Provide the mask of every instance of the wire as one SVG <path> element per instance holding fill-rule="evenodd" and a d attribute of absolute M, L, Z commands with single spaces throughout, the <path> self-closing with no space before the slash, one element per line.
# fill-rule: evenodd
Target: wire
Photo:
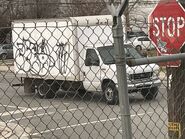
<path fill-rule="evenodd" d="M 85 4 L 83 5 L 88 4 L 108 4 L 106 3 L 110 4 L 107 2 L 66 2 L 68 3 L 62 2 L 25 2 L 21 1 L 17 2 L 13 1 L 15 2 L 6 2 L 7 4 L 11 4 L 9 3 L 13 4 L 17 4 L 16 5 L 20 4 L 24 5 L 22 4 L 26 5 L 30 5 L 28 4 L 33 5 L 33 4 L 36 5 L 34 4 L 42 5 L 55 4 L 59 5 L 57 4 L 62 5 L 81 5 Z M 141 3 L 146 4 L 144 3 L 151 4 L 155 4 L 159 2 L 157 1 L 139 1 L 139 3 Z M 130 4 L 134 4 L 135 2 L 133 1 L 131 2 L 128 3 Z M 114 2 L 114 4 L 120 4 L 120 2 Z M 4 6 L 5 2 L 2 2 L 0 4 L 3 4 Z"/>

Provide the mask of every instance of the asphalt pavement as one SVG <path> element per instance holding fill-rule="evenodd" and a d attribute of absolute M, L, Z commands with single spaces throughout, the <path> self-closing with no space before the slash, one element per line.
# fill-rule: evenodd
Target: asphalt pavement
<path fill-rule="evenodd" d="M 42 136 L 34 131 L 33 132 L 33 128 L 29 128 L 28 126 L 24 127 L 18 123 L 13 123 L 7 120 L 2 120 L 4 121 L 0 122 L 0 138 L 18 139 L 36 139 L 41 137 Z M 78 127 L 91 124 L 98 124 L 110 121 L 116 121 L 120 122 L 120 120 L 121 119 L 113 117 L 115 118 L 109 118 L 107 119 L 105 118 L 101 120 L 101 119 L 90 121 L 88 120 L 87 122 L 83 121 L 82 123 L 78 124 L 73 124 L 69 126 L 65 125 L 64 126 L 62 122 L 61 129 L 69 130 L 70 127 Z M 136 122 L 140 120 L 139 116 L 150 115 L 154 115 L 153 109 L 151 108 L 150 107 L 150 104 L 140 104 L 131 103 L 132 106 L 133 104 L 132 108 L 138 109 L 139 106 L 142 105 L 142 108 L 146 107 L 146 110 L 150 112 L 149 113 L 141 112 L 137 112 L 140 114 L 134 114 L 134 111 L 133 114 L 130 116 L 133 118 L 133 122 Z M 86 108 L 87 106 L 86 102 L 85 104 L 84 102 L 84 106 L 75 108 L 74 107 L 76 107 L 76 104 L 81 103 L 83 104 L 83 102 L 81 102 L 77 100 L 74 99 L 72 102 L 73 104 L 74 102 L 73 107 L 74 108 L 64 107 L 59 111 L 62 111 L 66 113 L 69 111 L 79 110 L 79 113 L 81 113 L 82 109 L 88 110 L 90 108 Z M 0 73 L 7 73 L 6 75 L 7 78 L 13 76 L 14 76 L 13 71 L 14 66 L 9 66 L 3 65 L 5 66 L 0 66 Z M 166 77 L 164 72 L 160 72 L 159 78 L 160 76 L 161 80 L 164 80 L 165 78 Z M 157 98 L 161 99 L 155 102 L 152 102 L 154 106 L 157 106 L 159 101 L 163 100 L 160 98 L 164 97 L 162 96 Z M 91 109 L 98 106 L 94 105 L 93 101 L 92 104 L 88 104 L 88 106 L 91 105 L 92 105 Z M 50 131 L 44 130 L 39 133 L 44 132 L 42 133 L 46 134 Z M 6 113 L 2 111 L 1 116 L 6 116 Z M 119 106 L 116 106 L 116 111 L 120 112 L 119 111 Z M 104 109 L 106 108 L 106 104 L 101 105 Z M 166 107 L 166 101 L 164 100 L 161 102 L 164 102 L 164 106 Z M 34 110 L 36 111 L 40 110 L 35 106 L 36 109 Z M 56 99 L 57 103 L 61 103 L 62 102 L 57 100 Z M 31 107 L 30 111 L 32 111 L 35 109 Z M 47 113 L 53 113 L 53 111 L 52 110 Z M 11 72 L 9 76 L 7 71 Z M 137 129 L 132 128 L 135 132 Z M 9 91 L 6 91 L 7 95 L 9 95 L 8 92 Z M 13 112 L 15 113 L 16 109 L 16 107 Z M 66 110 L 63 110 L 63 108 L 66 108 Z M 8 116 L 11 113 L 7 113 Z M 58 115 L 59 118 L 62 115 Z M 6 102 L 1 102 L 2 104 Z M 158 108 L 159 112 L 161 108 L 160 109 Z M 23 112 L 24 112 L 24 110 L 20 111 Z M 9 85 L 7 84 L 6 84 L 7 86 Z M 140 101 L 137 102 L 140 103 Z M 151 109 L 149 110 L 148 110 L 149 108 Z M 158 115 L 154 116 L 157 117 L 157 116 Z M 70 106 L 72 105 L 71 103 Z M 101 108 L 100 111 L 101 113 Z M 62 116 L 61 119 L 63 118 Z"/>
<path fill-rule="evenodd" d="M 29 134 L 31 131 L 31 129 L 27 127 L 23 128 L 25 127 L 22 127 L 17 124 L 11 123 L 0 122 L 0 139 L 30 139 L 30 135 Z"/>

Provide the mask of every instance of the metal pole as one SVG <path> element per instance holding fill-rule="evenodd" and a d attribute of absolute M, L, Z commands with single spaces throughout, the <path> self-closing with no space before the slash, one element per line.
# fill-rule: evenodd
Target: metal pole
<path fill-rule="evenodd" d="M 123 134 L 122 135 L 122 139 L 132 139 L 131 121 L 130 114 L 130 110 L 128 93 L 127 86 L 127 81 L 126 64 L 126 60 L 125 53 L 123 45 L 123 29 L 121 16 L 114 16 L 113 19 L 113 29 L 112 27 L 113 32 L 114 44 L 115 48 L 114 48 L 116 53 L 115 56 L 117 72 L 118 85 L 119 99 L 120 110 L 121 120 L 122 130 Z"/>
<path fill-rule="evenodd" d="M 129 59 L 127 60 L 127 64 L 130 66 L 134 66 L 146 64 L 157 63 L 162 62 L 166 62 L 180 60 L 185 59 L 185 53 L 181 53 L 177 54 L 169 55 L 161 56 L 149 57 L 145 58 L 133 59 Z"/>

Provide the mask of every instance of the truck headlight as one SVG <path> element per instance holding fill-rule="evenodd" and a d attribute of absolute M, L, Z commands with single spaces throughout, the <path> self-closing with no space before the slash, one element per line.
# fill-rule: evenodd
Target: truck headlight
<path fill-rule="evenodd" d="M 127 83 L 130 83 L 131 82 L 130 78 L 130 74 L 127 74 Z"/>

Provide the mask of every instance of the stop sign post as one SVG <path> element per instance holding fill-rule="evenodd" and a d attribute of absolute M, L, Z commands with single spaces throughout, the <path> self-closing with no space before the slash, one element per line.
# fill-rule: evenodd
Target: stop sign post
<path fill-rule="evenodd" d="M 148 18 L 149 24 L 149 37 L 154 44 L 157 50 L 159 55 L 163 55 L 179 53 L 181 48 L 184 44 L 185 40 L 185 11 L 181 5 L 175 0 L 161 0 L 156 6 L 149 16 Z M 178 62 L 168 62 L 167 66 L 173 67 L 177 67 L 181 64 Z"/>

